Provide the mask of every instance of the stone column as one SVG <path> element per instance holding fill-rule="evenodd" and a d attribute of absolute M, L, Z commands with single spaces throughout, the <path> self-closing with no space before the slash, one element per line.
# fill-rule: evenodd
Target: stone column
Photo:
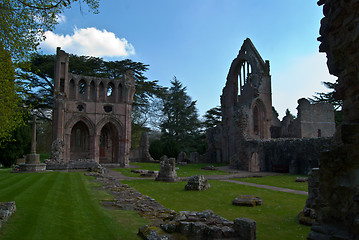
<path fill-rule="evenodd" d="M 36 115 L 33 115 L 32 125 L 32 135 L 31 150 L 30 155 L 29 153 L 26 157 L 26 164 L 39 164 L 40 162 L 40 158 L 39 154 L 36 154 Z"/>

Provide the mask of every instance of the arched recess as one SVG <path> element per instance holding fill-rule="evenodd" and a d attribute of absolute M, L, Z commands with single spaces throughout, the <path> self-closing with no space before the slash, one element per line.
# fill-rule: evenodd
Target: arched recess
<path fill-rule="evenodd" d="M 117 120 L 110 118 L 104 118 L 98 125 L 97 129 L 98 141 L 97 148 L 99 159 L 99 163 L 120 163 L 121 156 L 124 156 L 124 152 L 123 141 L 120 141 L 122 137 L 123 131 L 121 124 Z"/>
<path fill-rule="evenodd" d="M 109 123 L 105 124 L 101 130 L 99 144 L 99 162 L 102 163 L 115 163 L 119 156 L 119 137 L 118 132 L 116 128 L 113 124 L 109 122 Z"/>
<path fill-rule="evenodd" d="M 76 92 L 75 86 L 74 79 L 71 79 L 69 83 L 69 99 L 71 100 L 75 99 L 76 95 L 75 94 L 75 90 Z"/>
<path fill-rule="evenodd" d="M 107 86 L 106 94 L 107 98 L 107 102 L 114 102 L 115 98 L 115 88 L 113 83 L 111 82 L 109 82 Z"/>
<path fill-rule="evenodd" d="M 261 139 L 265 138 L 265 126 L 266 114 L 265 107 L 263 103 L 263 102 L 258 99 L 257 99 L 253 105 L 252 108 L 252 132 L 254 136 Z"/>
<path fill-rule="evenodd" d="M 99 85 L 99 101 L 104 102 L 105 100 L 105 90 L 104 83 L 101 81 Z"/>
<path fill-rule="evenodd" d="M 86 124 L 82 121 L 78 121 L 72 128 L 71 130 L 70 143 L 70 160 L 86 159 L 90 158 L 90 137 L 89 130 Z"/>
<path fill-rule="evenodd" d="M 81 79 L 78 84 L 78 93 L 79 99 L 84 100 L 88 99 L 87 98 L 87 84 L 85 80 Z"/>
<path fill-rule="evenodd" d="M 118 103 L 124 102 L 123 101 L 123 87 L 121 83 L 118 85 Z"/>
<path fill-rule="evenodd" d="M 91 81 L 90 86 L 90 96 L 89 100 L 92 101 L 96 101 L 96 87 L 94 81 Z"/>

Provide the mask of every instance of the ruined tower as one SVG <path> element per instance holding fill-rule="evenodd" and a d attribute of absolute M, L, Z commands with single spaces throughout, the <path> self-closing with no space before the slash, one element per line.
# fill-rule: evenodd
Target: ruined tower
<path fill-rule="evenodd" d="M 125 74 L 119 79 L 110 79 L 76 75 L 68 72 L 69 59 L 69 55 L 58 47 L 55 67 L 54 90 L 53 129 L 53 141 L 62 141 L 64 144 L 64 148 L 61 161 L 66 163 L 72 160 L 94 160 L 99 163 L 109 163 L 124 166 L 129 166 L 129 154 L 131 142 L 131 115 L 133 98 L 135 90 L 134 79 L 130 71 Z"/>

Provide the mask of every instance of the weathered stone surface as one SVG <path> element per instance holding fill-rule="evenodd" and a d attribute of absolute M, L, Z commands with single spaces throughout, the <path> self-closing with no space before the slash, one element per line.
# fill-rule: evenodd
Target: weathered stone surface
<path fill-rule="evenodd" d="M 140 146 L 138 148 L 131 150 L 130 155 L 130 161 L 133 162 L 155 162 L 155 161 L 151 156 L 149 152 L 149 145 L 148 134 L 147 132 L 143 132 L 141 136 L 140 142 Z"/>
<path fill-rule="evenodd" d="M 199 191 L 206 190 L 210 188 L 210 184 L 207 181 L 203 175 L 195 175 L 190 177 L 188 182 L 185 187 L 185 190 L 192 190 Z"/>
<path fill-rule="evenodd" d="M 232 201 L 233 206 L 234 205 L 243 206 L 249 206 L 251 207 L 258 206 L 263 204 L 263 200 L 260 197 L 252 195 L 240 195 Z"/>
<path fill-rule="evenodd" d="M 111 79 L 88 76 L 83 76 L 69 73 L 69 54 L 57 47 L 57 53 L 55 65 L 54 84 L 54 102 L 52 122 L 52 134 L 53 140 L 59 139 L 64 142 L 63 150 L 57 157 L 53 154 L 52 159 L 61 162 L 56 164 L 61 165 L 62 160 L 67 164 L 70 160 L 87 159 L 92 159 L 101 164 L 108 163 L 121 165 L 123 167 L 129 166 L 129 161 L 131 137 L 131 115 L 133 98 L 135 90 L 135 83 L 133 77 L 133 72 L 128 71 L 117 79 Z"/>
<path fill-rule="evenodd" d="M 248 219 L 237 219 L 233 222 L 214 214 L 212 210 L 206 210 L 201 212 L 182 211 L 178 213 L 174 219 L 160 225 L 163 230 L 168 233 L 171 233 L 172 237 L 176 233 L 183 237 L 179 239 L 196 239 L 200 240 L 215 239 L 226 239 L 255 240 L 256 234 L 256 225 L 255 221 Z"/>
<path fill-rule="evenodd" d="M 255 240 L 256 239 L 256 223 L 254 220 L 247 218 L 238 218 L 234 220 L 234 225 L 233 227 L 235 230 L 239 235 L 239 239 Z"/>
<path fill-rule="evenodd" d="M 163 156 L 161 159 L 160 166 L 160 171 L 156 179 L 156 181 L 160 181 L 173 182 L 179 181 L 179 179 L 177 176 L 176 170 L 175 167 L 175 159 L 173 158 L 169 158 L 168 160 L 167 156 Z"/>
<path fill-rule="evenodd" d="M 0 230 L 4 222 L 6 222 L 16 210 L 16 206 L 15 201 L 10 201 L 12 202 L 0 202 Z"/>
<path fill-rule="evenodd" d="M 359 51 L 359 7 L 358 0 L 349 0 L 345 1 L 331 0 L 322 0 L 317 3 L 323 6 L 323 11 L 324 17 L 321 21 L 320 36 L 318 39 L 321 43 L 319 48 L 320 52 L 326 52 L 328 61 L 327 65 L 330 73 L 338 77 L 337 84 L 335 91 L 335 98 L 343 101 L 343 123 L 337 128 L 334 139 L 335 143 L 330 151 L 323 153 L 320 159 L 319 174 L 319 197 L 318 206 L 316 209 L 317 218 L 311 229 L 308 240 L 335 239 L 348 240 L 358 239 L 359 233 L 359 184 L 358 177 L 359 167 L 358 163 L 359 155 L 359 71 L 358 67 Z"/>
<path fill-rule="evenodd" d="M 176 162 L 189 162 L 189 158 L 188 160 L 187 155 L 185 152 L 180 152 L 177 157 Z"/>

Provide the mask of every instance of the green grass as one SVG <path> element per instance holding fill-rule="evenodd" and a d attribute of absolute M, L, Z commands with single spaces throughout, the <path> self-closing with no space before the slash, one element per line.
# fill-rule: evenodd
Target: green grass
<path fill-rule="evenodd" d="M 99 202 L 101 200 L 112 200 L 112 196 L 104 191 L 92 189 L 100 184 L 90 181 L 94 178 L 84 176 L 82 172 L 19 173 L 12 173 L 8 170 L 2 170 L 0 173 L 0 201 L 15 201 L 17 209 L 13 215 L 0 231 L 0 239 L 16 240 L 21 239 L 115 239 L 139 239 L 136 234 L 139 227 L 148 222 L 132 211 L 114 210 L 105 209 Z"/>
<path fill-rule="evenodd" d="M 237 178 L 232 180 L 237 180 L 239 181 L 255 183 L 260 184 L 273 186 L 292 189 L 295 190 L 308 191 L 308 183 L 306 182 L 295 182 L 296 177 L 308 177 L 305 175 L 298 175 L 284 174 L 286 175 L 268 176 L 264 177 L 246 178 Z"/>
<path fill-rule="evenodd" d="M 200 164 L 190 164 L 183 166 L 176 166 L 179 170 L 176 170 L 178 176 L 181 177 L 189 177 L 195 175 L 225 175 L 230 174 L 220 170 L 203 170 L 200 168 L 210 165 L 217 167 L 221 166 L 225 166 L 225 164 L 207 163 L 202 163 Z M 153 171 L 159 171 L 160 169 L 160 164 L 158 163 L 148 163 L 136 162 L 132 164 L 141 168 L 127 168 L 113 169 L 120 172 L 126 176 L 133 177 L 140 177 L 140 174 L 134 173 L 131 172 L 132 169 L 143 169 Z"/>
<path fill-rule="evenodd" d="M 299 212 L 304 207 L 306 196 L 263 189 L 231 183 L 219 181 L 209 181 L 211 185 L 210 189 L 201 192 L 184 190 L 185 182 L 169 183 L 150 180 L 128 180 L 123 182 L 133 187 L 142 193 L 150 196 L 166 207 L 178 211 L 190 210 L 193 211 L 202 211 L 207 209 L 211 209 L 217 214 L 230 220 L 240 217 L 247 217 L 257 221 L 257 233 L 258 239 L 264 240 L 283 239 L 290 240 L 305 239 L 311 228 L 298 224 L 297 216 Z M 264 202 L 262 206 L 256 207 L 245 207 L 235 206 L 231 204 L 232 200 L 242 194 L 253 194 L 261 197 Z"/>

